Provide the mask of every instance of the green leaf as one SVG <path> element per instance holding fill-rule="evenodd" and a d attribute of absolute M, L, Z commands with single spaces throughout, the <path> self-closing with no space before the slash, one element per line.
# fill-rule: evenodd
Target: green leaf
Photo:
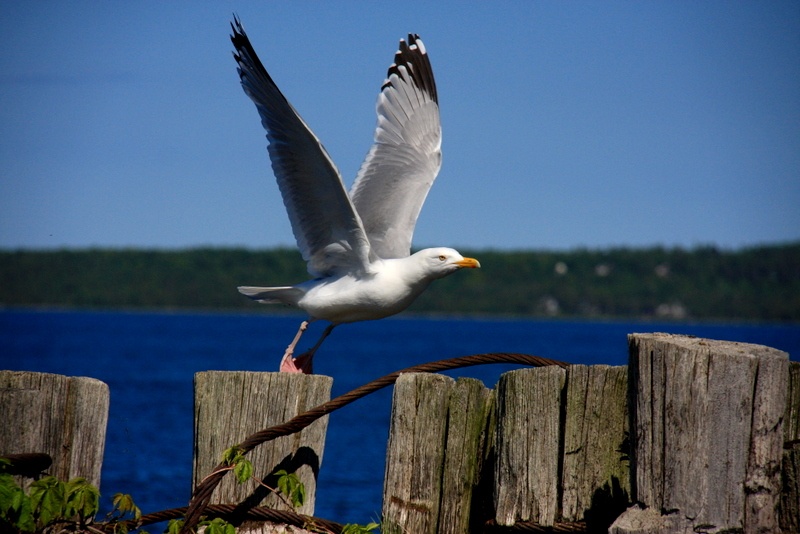
<path fill-rule="evenodd" d="M 65 484 L 52 476 L 48 476 L 32 483 L 30 490 L 31 503 L 34 516 L 38 518 L 41 524 L 46 526 L 54 520 L 65 517 Z"/>
<path fill-rule="evenodd" d="M 16 510 L 16 525 L 20 530 L 28 532 L 34 532 L 36 529 L 30 498 L 22 493 L 19 502 L 19 506 Z"/>
<path fill-rule="evenodd" d="M 205 534 L 236 534 L 235 527 L 221 518 L 216 518 L 210 521 L 204 521 L 199 524 L 206 527 Z"/>
<path fill-rule="evenodd" d="M 240 448 L 236 446 L 224 450 L 222 459 L 224 464 L 233 467 L 235 477 L 240 484 L 245 482 L 251 478 L 253 473 L 252 463 L 244 457 L 244 451 Z"/>
<path fill-rule="evenodd" d="M 65 516 L 70 517 L 77 515 L 82 521 L 94 517 L 97 513 L 99 509 L 99 502 L 100 494 L 98 489 L 87 481 L 85 478 L 80 477 L 70 480 L 66 485 L 66 499 Z"/>
<path fill-rule="evenodd" d="M 119 511 L 122 515 L 129 513 L 132 515 L 134 520 L 138 521 L 141 517 L 141 511 L 135 504 L 131 496 L 128 494 L 116 493 L 112 499 L 112 503 L 115 509 Z"/>
<path fill-rule="evenodd" d="M 305 486 L 298 481 L 298 485 L 296 489 L 292 494 L 292 501 L 295 506 L 298 507 L 302 506 L 304 504 L 306 497 Z"/>
<path fill-rule="evenodd" d="M 31 500 L 24 492 L 11 475 L 3 473 L 0 476 L 0 531 L 6 531 L 5 525 L 8 524 L 24 532 L 32 532 L 36 529 L 32 511 Z"/>
<path fill-rule="evenodd" d="M 173 519 L 169 521 L 165 534 L 179 534 L 184 524 L 184 520 L 178 519 Z"/>
<path fill-rule="evenodd" d="M 285 470 L 281 470 L 274 472 L 278 477 L 278 490 L 292 502 L 293 506 L 298 507 L 302 506 L 305 501 L 306 494 L 304 485 L 295 473 L 289 473 Z"/>
<path fill-rule="evenodd" d="M 234 470 L 234 474 L 236 478 L 240 484 L 245 482 L 249 480 L 252 476 L 253 472 L 253 468 L 252 463 L 249 459 L 241 458 L 235 465 Z"/>
<path fill-rule="evenodd" d="M 22 490 L 11 475 L 4 473 L 0 474 L 0 513 L 4 513 L 12 507 L 12 502 L 16 493 Z"/>
<path fill-rule="evenodd" d="M 234 465 L 244 458 L 244 454 L 242 449 L 237 446 L 234 446 L 229 448 L 224 451 L 222 459 L 225 464 L 229 466 Z"/>
<path fill-rule="evenodd" d="M 342 529 L 341 534 L 369 534 L 380 526 L 378 523 L 372 522 L 366 525 L 350 524 L 344 525 Z"/>

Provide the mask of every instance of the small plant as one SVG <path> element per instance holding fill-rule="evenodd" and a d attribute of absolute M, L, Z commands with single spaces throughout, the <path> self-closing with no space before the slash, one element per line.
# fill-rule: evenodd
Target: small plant
<path fill-rule="evenodd" d="M 116 493 L 112 499 L 113 510 L 107 515 L 107 521 L 114 524 L 114 531 L 124 534 L 128 531 L 126 520 L 132 520 L 137 526 L 141 518 L 141 511 L 129 494 Z"/>
<path fill-rule="evenodd" d="M 304 485 L 295 473 L 289 473 L 285 470 L 279 470 L 274 473 L 277 477 L 277 488 L 272 488 L 254 477 L 252 464 L 249 460 L 245 458 L 243 450 L 237 447 L 232 447 L 224 451 L 223 456 L 223 463 L 227 466 L 224 468 L 233 470 L 234 475 L 240 484 L 252 479 L 275 494 L 289 506 L 296 508 L 302 506 L 305 501 L 306 494 Z"/>
<path fill-rule="evenodd" d="M 343 525 L 340 534 L 371 534 L 373 530 L 381 526 L 377 523 L 372 522 L 366 525 L 350 524 Z M 326 527 L 311 521 L 302 526 L 303 528 L 311 532 L 322 534 L 333 534 L 333 531 Z"/>
<path fill-rule="evenodd" d="M 181 531 L 185 522 L 183 519 L 170 519 L 166 528 L 164 534 L 179 534 Z"/>
<path fill-rule="evenodd" d="M 277 479 L 277 488 L 273 488 L 254 477 L 252 463 L 244 457 L 245 451 L 235 446 L 224 451 L 222 459 L 226 470 L 232 470 L 237 480 L 240 484 L 245 482 L 251 478 L 275 494 L 289 506 L 297 508 L 304 504 L 306 497 L 305 486 L 295 473 L 290 473 L 283 469 L 273 472 Z M 371 522 L 365 525 L 353 524 L 345 524 L 340 534 L 369 534 L 379 527 L 379 523 Z M 214 519 L 220 523 L 215 524 L 215 530 L 211 532 L 208 522 L 201 522 L 200 525 L 207 525 L 206 534 L 234 534 L 234 531 L 222 530 L 232 526 L 221 520 Z M 179 534 L 183 521 L 173 520 L 169 525 L 167 534 Z M 306 527 L 313 531 L 325 534 L 330 531 L 311 524 Z"/>
<path fill-rule="evenodd" d="M 11 529 L 15 529 L 20 531 L 31 532 L 35 530 L 35 521 L 30 498 L 16 482 L 10 474 L 0 472 L 0 530 L 4 531 Z"/>
<path fill-rule="evenodd" d="M 280 470 L 275 472 L 278 477 L 277 483 L 280 493 L 287 497 L 294 507 L 299 507 L 304 504 L 306 496 L 304 484 L 300 480 L 298 476 L 294 473 L 289 473 L 285 470 Z"/>
<path fill-rule="evenodd" d="M 44 529 L 57 523 L 74 523 L 77 528 L 84 530 L 93 520 L 99 508 L 99 490 L 83 478 L 75 478 L 67 482 L 63 482 L 52 476 L 46 476 L 32 483 L 27 495 L 9 473 L 1 473 L 0 478 L 0 520 L 7 526 L 22 532 L 32 532 Z"/>
<path fill-rule="evenodd" d="M 99 507 L 100 494 L 98 488 L 89 483 L 85 478 L 79 477 L 68 481 L 65 488 L 66 493 L 65 498 L 65 516 L 70 517 L 77 516 L 83 525 L 93 518 L 97 514 Z"/>
<path fill-rule="evenodd" d="M 62 525 L 64 530 L 86 531 L 91 530 L 99 507 L 100 494 L 98 489 L 84 478 L 78 477 L 65 482 L 53 476 L 45 476 L 33 482 L 26 493 L 11 475 L 5 472 L 0 472 L 0 531 L 21 532 L 41 532 L 49 530 L 58 530 L 58 525 Z M 135 523 L 140 519 L 141 513 L 129 495 L 118 494 L 113 497 L 113 509 L 108 518 L 115 532 L 127 532 L 126 516 L 130 515 Z M 1 471 L 8 464 L 0 464 Z"/>
<path fill-rule="evenodd" d="M 341 534 L 369 534 L 380 526 L 378 523 L 372 522 L 365 525 L 351 524 L 344 525 Z"/>
<path fill-rule="evenodd" d="M 223 454 L 223 463 L 227 466 L 226 469 L 232 469 L 237 480 L 240 484 L 245 482 L 253 476 L 253 470 L 252 463 L 244 455 L 244 451 L 240 448 L 236 447 L 232 447 L 225 450 Z"/>
<path fill-rule="evenodd" d="M 235 526 L 220 518 L 215 518 L 211 520 L 200 522 L 199 526 L 205 526 L 205 534 L 236 534 Z"/>

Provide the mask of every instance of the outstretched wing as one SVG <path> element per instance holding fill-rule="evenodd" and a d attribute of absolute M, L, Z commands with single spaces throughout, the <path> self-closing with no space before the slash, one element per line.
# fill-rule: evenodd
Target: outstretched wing
<path fill-rule="evenodd" d="M 427 194 L 441 166 L 441 129 L 436 87 L 429 59 L 422 41 L 417 35 L 408 35 L 408 41 L 401 40 L 376 105 L 378 119 L 373 145 L 360 169 L 351 191 L 350 196 L 366 230 L 374 254 L 381 258 L 394 258 L 408 256 L 415 224 Z"/>
<path fill-rule="evenodd" d="M 298 246 L 311 274 L 317 276 L 368 269 L 369 261 L 369 242 L 359 217 L 344 187 L 338 170 L 319 140 L 280 91 L 260 61 L 246 35 L 239 19 L 235 18 L 231 26 L 233 31 L 231 39 L 235 49 L 234 57 L 238 65 L 238 71 L 243 89 L 255 104 L 267 134 L 269 155 Z"/>

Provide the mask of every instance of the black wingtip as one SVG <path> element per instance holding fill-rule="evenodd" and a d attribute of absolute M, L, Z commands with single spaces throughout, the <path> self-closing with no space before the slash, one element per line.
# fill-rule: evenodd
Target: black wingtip
<path fill-rule="evenodd" d="M 234 12 L 231 24 L 232 34 L 230 38 L 235 50 L 233 54 L 235 60 L 239 66 L 239 71 L 240 77 L 243 82 L 249 65 L 249 70 L 255 70 L 268 79 L 273 83 L 266 70 L 260 60 L 247 36 L 239 17 Z"/>
<path fill-rule="evenodd" d="M 241 43 L 242 41 L 250 43 L 240 19 L 236 13 L 233 13 L 233 20 L 234 21 L 230 22 L 232 34 L 231 34 L 230 38 L 235 47 L 238 49 L 237 43 Z"/>
<path fill-rule="evenodd" d="M 438 104 L 438 95 L 431 65 L 426 49 L 419 35 L 408 33 L 407 40 L 401 39 L 399 43 L 399 48 L 395 55 L 394 62 L 389 68 L 387 74 L 387 80 L 382 86 L 382 90 L 391 85 L 388 80 L 393 74 L 400 75 L 399 67 L 403 66 L 410 75 L 415 84 L 430 96 L 432 100 Z"/>

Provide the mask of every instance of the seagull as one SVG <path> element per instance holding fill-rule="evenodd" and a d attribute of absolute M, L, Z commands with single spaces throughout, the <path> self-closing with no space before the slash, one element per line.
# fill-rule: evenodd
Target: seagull
<path fill-rule="evenodd" d="M 237 16 L 233 18 L 231 39 L 235 49 L 234 57 L 243 90 L 255 105 L 267 134 L 269 156 L 297 244 L 312 279 L 292 286 L 272 287 L 239 286 L 239 292 L 260 303 L 281 303 L 302 309 L 307 315 L 280 362 L 281 372 L 312 373 L 312 358 L 323 341 L 338 324 L 385 318 L 405 310 L 433 281 L 461 269 L 481 267 L 476 259 L 464 257 L 452 248 L 427 248 L 411 254 L 412 235 L 420 210 L 441 165 L 441 129 L 437 93 L 429 58 L 420 36 L 409 33 L 407 41 L 402 39 L 376 101 L 377 123 L 373 143 L 350 190 L 346 190 L 340 174 L 323 145 L 279 89 L 258 58 Z M 320 320 L 330 322 L 315 345 L 307 352 L 295 358 L 294 349 L 310 322 Z"/>

